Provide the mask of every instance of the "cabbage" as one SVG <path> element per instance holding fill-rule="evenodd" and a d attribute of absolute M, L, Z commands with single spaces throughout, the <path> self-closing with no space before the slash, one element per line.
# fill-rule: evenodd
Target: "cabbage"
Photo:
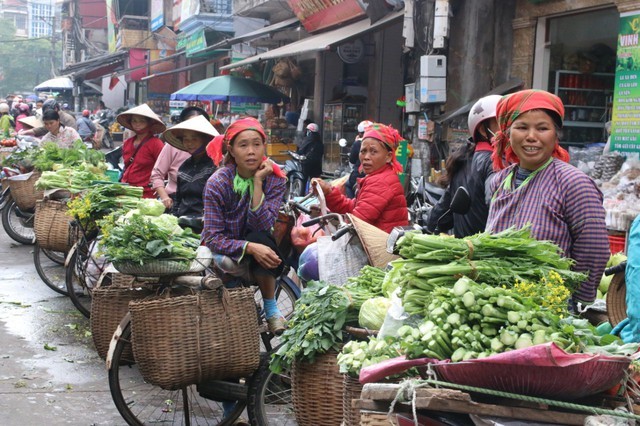
<path fill-rule="evenodd" d="M 609 268 L 617 265 L 627 260 L 627 256 L 622 253 L 623 252 L 619 252 L 617 253 L 612 255 L 606 265 L 607 268 Z"/>
<path fill-rule="evenodd" d="M 603 275 L 599 284 L 598 289 L 603 295 L 607 293 L 612 279 L 614 275 L 608 275 L 610 276 Z"/>
<path fill-rule="evenodd" d="M 182 228 L 178 224 L 178 217 L 168 214 L 162 214 L 158 216 L 146 216 L 145 219 L 157 226 L 164 232 L 170 235 L 172 234 L 179 235 L 183 232 Z"/>
<path fill-rule="evenodd" d="M 144 199 L 139 202 L 138 207 L 139 210 L 142 215 L 153 216 L 158 216 L 162 215 L 165 211 L 165 207 L 161 201 L 154 199 Z"/>
<path fill-rule="evenodd" d="M 391 305 L 391 300 L 384 297 L 377 297 L 365 301 L 362 306 L 359 313 L 359 325 L 364 328 L 374 330 L 379 330 L 382 326 L 388 310 Z"/>

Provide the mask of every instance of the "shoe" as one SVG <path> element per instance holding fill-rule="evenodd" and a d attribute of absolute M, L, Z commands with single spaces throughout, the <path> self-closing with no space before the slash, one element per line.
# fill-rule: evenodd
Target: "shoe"
<path fill-rule="evenodd" d="M 234 426 L 250 426 L 250 423 L 245 419 L 241 417 L 237 419 L 231 424 Z"/>
<path fill-rule="evenodd" d="M 271 333 L 278 336 L 282 334 L 286 329 L 286 321 L 284 317 L 279 316 L 274 316 L 267 319 L 268 328 Z"/>

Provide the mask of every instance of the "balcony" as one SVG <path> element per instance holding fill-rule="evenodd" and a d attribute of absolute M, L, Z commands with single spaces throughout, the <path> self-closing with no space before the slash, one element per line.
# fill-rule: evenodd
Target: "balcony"
<path fill-rule="evenodd" d="M 145 49 L 156 49 L 157 45 L 152 33 L 149 30 L 149 19 L 145 16 L 124 15 L 118 22 L 118 29 L 116 37 L 116 50 L 132 48 Z"/>
<path fill-rule="evenodd" d="M 289 18 L 294 17 L 294 14 L 285 2 L 278 0 L 234 0 L 233 11 L 239 16 L 264 19 L 273 23 L 282 21 Z"/>

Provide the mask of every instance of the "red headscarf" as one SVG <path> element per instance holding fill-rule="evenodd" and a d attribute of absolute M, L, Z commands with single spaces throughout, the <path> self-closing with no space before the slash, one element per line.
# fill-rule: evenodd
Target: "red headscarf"
<path fill-rule="evenodd" d="M 224 134 L 215 137 L 207 146 L 206 151 L 209 157 L 213 160 L 215 165 L 219 166 L 223 158 L 223 146 L 227 146 L 227 151 L 231 143 L 238 134 L 247 130 L 252 130 L 258 132 L 262 138 L 263 142 L 266 142 L 267 136 L 262 126 L 258 120 L 252 117 L 246 117 L 237 120 L 228 126 Z M 282 170 L 274 163 L 273 166 L 273 172 L 275 176 L 282 177 L 286 177 Z M 263 161 L 267 160 L 267 157 L 263 157 Z"/>
<path fill-rule="evenodd" d="M 519 159 L 515 154 L 511 146 L 507 131 L 518 117 L 525 112 L 533 110 L 547 110 L 556 123 L 561 127 L 564 114 L 564 106 L 560 98 L 555 95 L 545 91 L 539 90 L 525 90 L 504 96 L 498 103 L 496 111 L 497 115 L 497 119 L 500 129 L 496 134 L 492 140 L 494 148 L 492 156 L 494 170 L 500 170 L 506 168 L 508 164 L 519 163 Z M 561 147 L 556 140 L 556 144 L 552 156 L 566 162 L 569 162 L 569 155 L 567 151 Z M 507 164 L 504 163 L 503 155 L 506 160 Z"/>
<path fill-rule="evenodd" d="M 392 157 L 392 161 L 391 163 L 393 168 L 397 173 L 401 173 L 403 169 L 402 165 L 396 160 L 396 151 L 400 143 L 403 139 L 395 128 L 379 123 L 373 123 L 364 129 L 363 140 L 366 138 L 374 138 L 382 143 L 391 151 Z"/>

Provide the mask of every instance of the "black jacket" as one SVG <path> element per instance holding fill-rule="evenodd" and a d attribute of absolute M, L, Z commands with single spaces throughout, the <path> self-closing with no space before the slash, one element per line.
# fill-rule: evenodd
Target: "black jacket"
<path fill-rule="evenodd" d="M 427 225 L 427 229 L 431 232 L 435 230 L 437 225 L 440 232 L 446 231 L 453 228 L 455 237 L 459 238 L 485 231 L 491 195 L 487 193 L 488 184 L 493 173 L 491 151 L 475 151 L 471 159 L 452 178 L 449 186 L 442 197 L 431 211 Z M 471 199 L 470 210 L 464 215 L 449 213 L 445 215 L 450 206 L 451 200 L 459 186 L 464 186 L 469 192 Z M 438 220 L 441 216 L 442 218 L 438 226 Z"/>
<path fill-rule="evenodd" d="M 303 174 L 307 177 L 320 177 L 322 173 L 322 161 L 324 149 L 320 133 L 308 131 L 297 152 L 301 155 L 305 155 L 306 159 L 303 163 Z"/>
<path fill-rule="evenodd" d="M 204 212 L 203 193 L 208 178 L 215 172 L 216 168 L 212 159 L 205 154 L 197 157 L 191 157 L 184 161 L 179 168 L 177 178 L 177 188 L 175 196 L 175 201 L 171 212 L 176 216 L 202 216 Z"/>

